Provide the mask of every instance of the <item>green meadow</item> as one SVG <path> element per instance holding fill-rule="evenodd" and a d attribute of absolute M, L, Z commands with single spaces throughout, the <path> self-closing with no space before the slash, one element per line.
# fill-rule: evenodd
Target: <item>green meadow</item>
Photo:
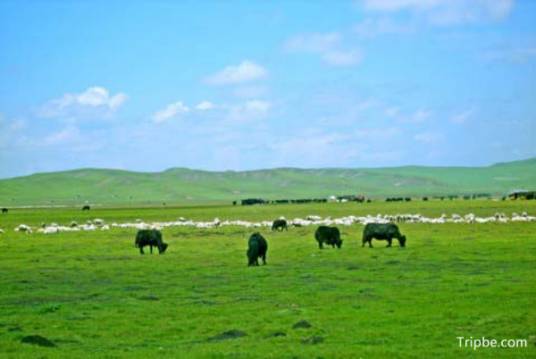
<path fill-rule="evenodd" d="M 134 244 L 135 229 L 83 232 L 66 232 L 52 235 L 19 233 L 12 230 L 20 223 L 38 227 L 42 222 L 66 224 L 100 218 L 108 222 L 174 220 L 180 217 L 198 220 L 224 219 L 269 220 L 284 216 L 289 219 L 313 214 L 332 217 L 384 213 L 418 213 L 429 216 L 474 213 L 481 216 L 492 215 L 496 212 L 536 214 L 536 201 L 455 200 L 399 203 L 337 203 L 300 205 L 155 207 L 135 208 L 96 208 L 84 213 L 78 208 L 48 209 L 11 209 L 8 214 L 0 215 L 0 227 L 6 232 L 0 235 L 0 358 L 71 358 L 84 357 L 107 358 L 258 358 L 479 358 L 536 358 L 536 222 L 499 224 L 399 224 L 400 229 L 408 237 L 407 248 L 385 248 L 385 242 L 375 240 L 373 249 L 361 247 L 362 225 L 341 227 L 343 248 L 319 250 L 313 238 L 315 227 L 290 228 L 287 232 L 272 232 L 266 228 L 259 229 L 269 242 L 267 265 L 247 268 L 246 260 L 247 239 L 254 229 L 239 227 L 222 227 L 210 229 L 171 227 L 162 231 L 169 248 L 164 255 L 140 255 Z M 527 348 L 483 348 L 475 350 L 457 345 L 459 336 L 494 339 L 527 339 Z M 25 342 L 32 334 L 47 338 L 49 347 Z"/>

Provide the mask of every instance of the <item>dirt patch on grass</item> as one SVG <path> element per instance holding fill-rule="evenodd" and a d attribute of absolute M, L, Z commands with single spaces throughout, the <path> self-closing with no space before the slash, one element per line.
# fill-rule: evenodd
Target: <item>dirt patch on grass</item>
<path fill-rule="evenodd" d="M 285 332 L 281 331 L 277 331 L 272 333 L 267 337 L 285 337 L 288 335 Z"/>
<path fill-rule="evenodd" d="M 292 328 L 295 329 L 307 329 L 312 327 L 312 326 L 308 321 L 304 320 L 301 320 L 294 324 Z"/>
<path fill-rule="evenodd" d="M 248 334 L 240 330 L 234 329 L 231 330 L 227 331 L 214 336 L 207 339 L 207 341 L 219 341 L 226 340 L 235 339 L 246 336 Z"/>
<path fill-rule="evenodd" d="M 50 340 L 42 336 L 38 335 L 30 335 L 22 338 L 20 341 L 25 344 L 30 344 L 45 347 L 56 347 L 56 344 Z"/>

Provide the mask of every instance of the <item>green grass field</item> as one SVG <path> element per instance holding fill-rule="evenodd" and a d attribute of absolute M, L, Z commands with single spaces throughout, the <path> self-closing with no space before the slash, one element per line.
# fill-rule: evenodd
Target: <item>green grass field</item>
<path fill-rule="evenodd" d="M 413 196 L 487 193 L 499 197 L 514 189 L 535 190 L 536 176 L 536 157 L 528 160 L 497 164 L 485 167 L 431 167 L 411 166 L 388 168 L 338 169 L 305 169 L 287 168 L 238 172 L 234 171 L 214 172 L 178 168 L 156 173 L 146 173 L 100 169 L 84 169 L 61 172 L 36 174 L 29 176 L 0 180 L 0 206 L 10 207 L 25 205 L 80 205 L 86 202 L 99 205 L 159 205 L 163 203 L 184 205 L 237 200 L 250 197 L 270 199 L 325 198 L 330 195 L 363 194 L 368 197 L 381 198 L 388 196 Z"/>
<path fill-rule="evenodd" d="M 198 220 L 215 218 L 251 220 L 302 217 L 312 214 L 331 216 L 389 213 L 420 213 L 431 217 L 446 213 L 490 215 L 497 211 L 536 214 L 536 201 L 517 201 L 462 200 L 397 203 L 374 202 L 369 204 L 277 205 L 248 207 L 212 206 L 153 208 L 104 208 L 83 212 L 78 209 L 13 209 L 6 215 L 0 215 L 0 265 L 0 357 L 76 358 L 81 357 L 114 358 L 118 357 L 231 358 L 430 358 L 488 357 L 536 358 L 536 223 L 481 224 L 400 224 L 401 231 L 408 236 L 407 248 L 385 248 L 385 242 L 374 242 L 375 248 L 360 248 L 362 226 L 341 227 L 344 243 L 342 249 L 319 250 L 313 238 L 314 227 L 291 228 L 288 232 L 274 233 L 266 229 L 260 230 L 269 242 L 268 265 L 255 268 L 246 267 L 247 238 L 253 230 L 240 227 L 225 227 L 203 230 L 188 228 L 167 228 L 163 230 L 164 239 L 170 246 L 166 255 L 140 255 L 134 245 L 135 230 L 115 229 L 108 231 L 62 233 L 53 235 L 16 233 L 12 228 L 21 223 L 37 226 L 42 222 L 63 224 L 95 218 L 121 222 L 140 218 L 146 221 L 175 219 L 180 216 Z M 528 348 L 490 348 L 475 350 L 458 347 L 458 336 L 497 339 L 528 339 Z M 30 335 L 41 335 L 57 345 L 51 348 L 22 343 L 20 339 Z M 308 321 L 310 328 L 292 328 L 299 321 Z"/>

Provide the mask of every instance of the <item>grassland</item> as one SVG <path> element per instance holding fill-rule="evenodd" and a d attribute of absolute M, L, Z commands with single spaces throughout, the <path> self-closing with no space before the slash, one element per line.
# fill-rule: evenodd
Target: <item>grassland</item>
<path fill-rule="evenodd" d="M 195 219 L 269 219 L 283 215 L 289 218 L 314 214 L 334 216 L 371 213 L 419 213 L 430 216 L 448 213 L 488 215 L 498 211 L 536 213 L 536 201 L 486 201 L 482 200 L 392 203 L 258 206 L 254 207 L 210 206 L 166 208 L 141 208 L 99 209 L 84 213 L 78 209 L 15 209 L 0 217 L 0 227 L 7 231 L 0 238 L 0 357 L 66 357 L 86 357 L 275 358 L 351 358 L 496 357 L 527 358 L 536 357 L 536 308 L 533 301 L 536 296 L 536 223 L 427 225 L 423 224 L 400 224 L 401 229 L 408 237 L 408 248 L 386 248 L 380 241 L 374 249 L 360 248 L 361 225 L 342 227 L 344 248 L 319 250 L 313 241 L 313 227 L 294 228 L 280 234 L 262 230 L 269 242 L 268 265 L 247 269 L 245 251 L 249 229 L 232 227 L 198 230 L 190 228 L 166 228 L 163 233 L 170 250 L 164 255 L 140 256 L 133 246 L 134 230 L 118 229 L 107 231 L 64 233 L 53 235 L 15 233 L 12 228 L 21 223 L 36 225 L 42 222 L 70 223 L 98 217 L 109 221 L 175 219 L 180 216 Z M 472 350 L 458 347 L 457 337 L 529 338 L 529 348 Z M 30 335 L 40 335 L 51 340 L 57 347 L 48 348 L 20 343 L 21 338 Z M 301 320 L 307 321 L 312 327 L 292 329 Z M 227 338 L 221 334 L 235 329 Z M 233 338 L 239 331 L 246 336 Z"/>
<path fill-rule="evenodd" d="M 270 199 L 326 197 L 330 195 L 355 194 L 364 194 L 370 197 L 379 197 L 400 195 L 411 196 L 484 193 L 500 196 L 514 189 L 532 189 L 536 180 L 536 158 L 527 160 L 498 164 L 486 167 L 427 167 L 411 166 L 390 168 L 338 169 L 300 169 L 290 168 L 237 172 L 233 171 L 213 172 L 176 168 L 157 173 L 146 173 L 99 169 L 84 169 L 62 172 L 34 174 L 30 176 L 0 180 L 0 205 L 9 207 L 24 205 L 79 205 L 86 202 L 103 205 L 153 205 L 162 203 L 186 205 L 190 204 L 229 201 L 251 197 L 260 197 Z"/>

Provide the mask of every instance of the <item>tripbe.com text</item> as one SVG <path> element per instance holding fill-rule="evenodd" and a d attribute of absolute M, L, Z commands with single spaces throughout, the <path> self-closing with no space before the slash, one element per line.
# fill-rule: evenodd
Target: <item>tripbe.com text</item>
<path fill-rule="evenodd" d="M 457 337 L 459 348 L 470 348 L 476 350 L 482 348 L 525 348 L 529 345 L 527 339 L 491 339 L 483 337 L 479 338 L 475 338 L 471 337 L 468 338 L 460 336 L 461 337 Z"/>

